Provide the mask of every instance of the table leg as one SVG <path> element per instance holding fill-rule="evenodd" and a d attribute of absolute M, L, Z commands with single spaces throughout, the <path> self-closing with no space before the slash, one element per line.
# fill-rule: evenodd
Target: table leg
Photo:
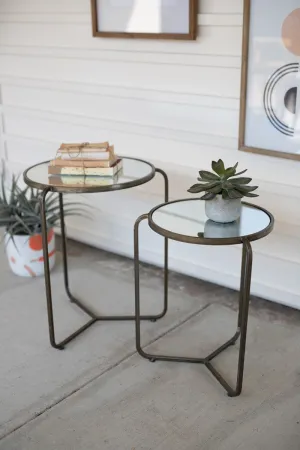
<path fill-rule="evenodd" d="M 244 368 L 246 345 L 248 322 L 249 308 L 250 298 L 251 284 L 252 272 L 253 254 L 251 245 L 249 241 L 245 240 L 243 244 L 243 260 L 242 269 L 244 273 L 244 277 L 242 277 L 243 285 L 240 294 L 242 298 L 241 302 L 242 304 L 240 309 L 242 310 L 240 322 L 241 337 L 239 358 L 238 369 L 237 382 L 235 395 L 238 396 L 242 391 L 243 382 Z"/>
<path fill-rule="evenodd" d="M 204 363 L 204 358 L 194 358 L 178 357 L 158 355 L 149 354 L 145 352 L 142 348 L 141 343 L 141 336 L 140 323 L 141 319 L 140 310 L 140 276 L 139 246 L 139 229 L 140 223 L 144 220 L 148 219 L 148 215 L 144 214 L 138 218 L 135 224 L 134 231 L 134 254 L 135 276 L 135 318 L 136 340 L 136 348 L 139 354 L 152 362 L 159 360 L 172 361 L 185 362 Z M 168 289 L 168 282 L 166 285 L 166 289 Z"/>
<path fill-rule="evenodd" d="M 73 296 L 70 290 L 69 285 L 68 265 L 67 248 L 67 241 L 65 225 L 64 214 L 63 198 L 63 194 L 59 193 L 60 216 L 61 227 L 62 249 L 63 261 L 64 281 L 65 289 L 68 296 L 71 302 L 76 304 L 79 307 L 87 314 L 92 318 L 97 320 L 97 314 L 90 308 L 85 305 L 79 300 Z"/>
<path fill-rule="evenodd" d="M 247 331 L 249 307 L 252 266 L 252 262 L 253 256 L 250 242 L 246 240 L 243 241 L 243 250 L 241 276 L 241 282 L 239 306 L 238 321 L 238 328 L 234 336 L 206 357 L 202 358 L 179 356 L 157 355 L 148 353 L 144 351 L 141 345 L 140 314 L 140 291 L 139 268 L 140 263 L 139 258 L 139 226 L 142 221 L 148 218 L 148 215 L 142 215 L 136 220 L 134 231 L 134 252 L 135 274 L 135 301 L 136 323 L 136 349 L 141 356 L 153 362 L 157 360 L 180 362 L 197 363 L 205 365 L 224 388 L 230 397 L 235 397 L 240 395 L 242 391 L 245 358 Z M 232 388 L 218 371 L 214 367 L 211 362 L 216 357 L 230 346 L 235 344 L 239 337 L 241 337 L 240 342 L 238 365 L 237 379 L 235 388 Z"/>
<path fill-rule="evenodd" d="M 128 321 L 135 320 L 135 315 L 128 315 L 102 316 L 98 314 L 90 307 L 86 305 L 72 294 L 69 283 L 67 247 L 67 240 L 64 216 L 63 194 L 59 193 L 60 219 L 61 229 L 62 247 L 64 282 L 66 292 L 71 302 L 75 304 L 91 318 L 86 324 L 63 341 L 57 344 L 55 339 L 55 335 L 53 311 L 51 284 L 51 277 L 49 268 L 48 251 L 47 230 L 45 200 L 50 189 L 45 189 L 40 197 L 40 204 L 42 223 L 45 280 L 47 304 L 48 320 L 50 340 L 51 345 L 57 349 L 63 349 L 65 345 L 97 321 Z M 161 318 L 167 313 L 168 305 L 168 239 L 165 239 L 164 244 L 164 305 L 161 313 L 154 315 L 145 315 L 141 316 L 140 320 L 148 320 L 154 322 Z M 164 180 L 164 199 L 167 203 L 169 196 L 169 184 L 167 174 L 162 170 L 157 167 L 156 172 L 162 175 Z"/>
<path fill-rule="evenodd" d="M 164 238 L 164 306 L 163 310 L 161 314 L 157 316 L 155 320 L 159 319 L 165 316 L 167 312 L 168 308 L 168 278 L 169 274 L 168 265 L 168 238 Z M 162 170 L 158 168 L 156 168 L 156 172 L 161 174 L 164 178 L 165 192 L 164 200 L 166 204 L 169 200 L 169 183 L 167 173 Z"/>
<path fill-rule="evenodd" d="M 77 330 L 61 342 L 57 344 L 55 337 L 54 319 L 53 312 L 52 294 L 51 285 L 51 278 L 49 265 L 48 242 L 47 235 L 47 231 L 46 209 L 45 202 L 49 189 L 45 189 L 42 193 L 39 200 L 40 204 L 41 221 L 42 229 L 43 256 L 44 260 L 44 271 L 45 285 L 47 304 L 48 322 L 50 342 L 53 348 L 57 349 L 62 350 L 66 344 L 92 325 L 92 324 L 96 322 L 96 318 L 93 318 L 87 322 L 84 326 Z"/>
<path fill-rule="evenodd" d="M 243 240 L 243 249 L 242 262 L 241 277 L 240 298 L 239 303 L 238 326 L 238 330 L 236 335 L 241 337 L 240 342 L 238 365 L 237 379 L 235 388 L 232 388 L 212 365 L 210 362 L 216 355 L 213 354 L 209 356 L 206 366 L 211 372 L 214 375 L 227 391 L 230 397 L 235 397 L 240 395 L 242 391 L 245 359 L 246 345 L 249 308 L 252 270 L 253 254 L 251 245 L 248 240 Z"/>
<path fill-rule="evenodd" d="M 61 222 L 62 248 L 63 258 L 64 278 L 65 290 L 71 302 L 74 303 L 92 318 L 98 321 L 128 321 L 135 320 L 135 315 L 114 315 L 100 316 L 94 311 L 71 293 L 69 286 L 68 268 L 67 251 L 67 242 L 64 218 L 63 195 L 59 194 Z M 164 304 L 162 312 L 156 315 L 145 315 L 141 316 L 141 320 L 148 320 L 152 322 L 155 322 L 166 315 L 168 307 L 168 239 L 164 239 Z M 168 201 L 169 195 L 169 184 L 167 174 L 161 169 L 157 168 L 155 173 L 160 173 L 164 179 L 164 197 L 165 201 Z"/>

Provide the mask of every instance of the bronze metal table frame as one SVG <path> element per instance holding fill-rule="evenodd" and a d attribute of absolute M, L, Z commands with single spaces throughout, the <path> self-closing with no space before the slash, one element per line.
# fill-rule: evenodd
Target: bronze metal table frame
<path fill-rule="evenodd" d="M 145 161 L 134 158 L 123 157 L 127 159 L 139 161 L 149 165 L 152 171 L 145 177 L 123 183 L 111 186 L 91 187 L 93 186 L 75 188 L 69 187 L 58 187 L 46 185 L 33 181 L 28 177 L 28 173 L 34 166 L 27 169 L 24 173 L 24 180 L 27 185 L 42 191 L 39 199 L 41 216 L 44 265 L 44 272 L 47 307 L 48 323 L 50 343 L 52 347 L 59 350 L 63 350 L 66 345 L 91 326 L 98 321 L 131 321 L 135 320 L 135 315 L 114 315 L 102 316 L 98 314 L 91 308 L 75 297 L 70 290 L 68 268 L 66 227 L 64 217 L 63 193 L 89 193 L 110 192 L 114 190 L 122 190 L 138 186 L 146 183 L 153 179 L 156 173 L 161 174 L 164 180 L 164 198 L 167 203 L 169 196 L 169 184 L 167 175 L 162 169 L 156 168 L 151 164 Z M 51 283 L 51 276 L 49 264 L 47 233 L 46 208 L 45 203 L 48 192 L 57 192 L 59 196 L 60 216 L 64 279 L 64 284 L 66 293 L 70 301 L 76 305 L 91 318 L 87 323 L 60 342 L 56 342 Z M 163 317 L 167 313 L 168 305 L 168 290 L 165 288 L 163 309 L 161 313 L 156 315 L 145 315 L 140 317 L 140 319 L 155 322 Z M 164 259 L 166 278 L 168 273 L 168 239 L 164 240 Z"/>
<path fill-rule="evenodd" d="M 135 275 L 135 311 L 136 319 L 135 323 L 136 331 L 136 348 L 139 354 L 151 362 L 160 361 L 195 363 L 201 364 L 205 366 L 225 389 L 229 397 L 237 397 L 242 393 L 245 359 L 247 332 L 251 282 L 253 254 L 251 245 L 251 241 L 257 240 L 269 234 L 272 230 L 274 226 L 274 218 L 269 212 L 262 208 L 245 203 L 244 204 L 261 210 L 269 216 L 270 220 L 269 226 L 263 230 L 254 234 L 243 237 L 231 238 L 211 238 L 184 236 L 164 229 L 160 227 L 154 222 L 153 217 L 154 212 L 163 206 L 164 204 L 158 206 L 151 210 L 149 214 L 141 215 L 136 221 L 134 229 L 134 253 Z M 211 245 L 226 245 L 243 244 L 241 271 L 241 275 L 238 318 L 237 323 L 237 329 L 233 337 L 207 356 L 202 358 L 179 356 L 160 355 L 148 353 L 141 347 L 140 300 L 140 291 L 139 268 L 140 264 L 139 255 L 139 225 L 143 220 L 148 220 L 148 224 L 152 230 L 168 239 L 172 239 L 177 241 L 194 244 Z M 235 344 L 240 337 L 240 343 L 236 384 L 233 388 L 212 364 L 213 359 L 215 358 L 229 347 Z M 164 288 L 166 296 L 168 289 L 168 276 L 165 271 L 165 283 Z M 178 200 L 170 203 L 175 203 L 187 200 Z M 200 199 L 187 199 L 189 200 L 198 201 Z M 169 267 L 166 263 L 164 267 Z"/>

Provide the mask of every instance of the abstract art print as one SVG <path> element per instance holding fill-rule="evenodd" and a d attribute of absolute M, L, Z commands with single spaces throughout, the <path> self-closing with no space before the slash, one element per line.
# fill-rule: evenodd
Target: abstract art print
<path fill-rule="evenodd" d="M 240 150 L 292 159 L 300 160 L 300 0 L 286 0 L 282 1 L 266 0 L 244 0 L 244 28 L 240 120 L 239 146 Z"/>
<path fill-rule="evenodd" d="M 195 40 L 197 36 L 197 10 L 198 0 L 91 0 L 93 31 L 93 37 L 128 38 L 161 39 L 172 39 Z"/>

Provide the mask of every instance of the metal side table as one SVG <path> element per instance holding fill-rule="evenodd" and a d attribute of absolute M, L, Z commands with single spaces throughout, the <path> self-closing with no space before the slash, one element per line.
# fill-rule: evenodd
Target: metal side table
<path fill-rule="evenodd" d="M 242 203 L 242 214 L 238 221 L 228 224 L 218 224 L 207 219 L 205 212 L 205 202 L 198 199 L 180 200 L 163 204 L 156 207 L 147 214 L 140 216 L 135 223 L 134 234 L 135 287 L 136 329 L 136 347 L 139 354 L 153 363 L 157 360 L 203 364 L 225 389 L 230 397 L 235 397 L 240 395 L 242 391 L 246 344 L 252 265 L 252 251 L 251 242 L 265 237 L 272 231 L 274 224 L 274 218 L 270 213 L 262 208 L 246 203 Z M 168 239 L 191 244 L 206 245 L 226 245 L 243 244 L 239 308 L 237 329 L 233 337 L 206 357 L 196 358 L 197 357 L 158 355 L 148 353 L 141 347 L 140 312 L 139 250 L 139 225 L 144 220 L 148 220 L 149 228 Z M 236 385 L 232 388 L 212 364 L 213 359 L 236 342 L 240 337 L 240 344 Z"/>
<path fill-rule="evenodd" d="M 166 174 L 163 170 L 156 168 L 151 164 L 145 161 L 133 158 L 123 157 L 123 171 L 116 179 L 112 179 L 110 185 L 99 185 L 99 183 L 82 183 L 78 182 L 78 185 L 69 186 L 50 180 L 48 173 L 48 167 L 49 161 L 44 162 L 31 167 L 24 172 L 24 180 L 27 185 L 42 191 L 40 198 L 40 208 L 42 223 L 43 253 L 44 261 L 44 271 L 47 305 L 48 321 L 50 341 L 53 348 L 61 350 L 71 341 L 97 321 L 124 321 L 135 320 L 135 315 L 105 316 L 101 316 L 94 311 L 71 293 L 69 285 L 66 230 L 64 217 L 63 194 L 69 193 L 74 194 L 93 193 L 108 192 L 131 188 L 147 183 L 154 178 L 156 173 L 162 174 L 164 181 L 164 195 L 165 201 L 168 201 L 169 190 L 168 179 Z M 51 277 L 49 267 L 46 214 L 45 201 L 48 193 L 56 192 L 59 196 L 63 259 L 64 280 L 65 290 L 71 302 L 75 304 L 89 316 L 90 320 L 83 326 L 59 343 L 56 342 L 52 300 L 51 283 Z M 146 315 L 141 317 L 141 319 L 155 322 L 166 314 L 168 306 L 168 292 L 165 288 L 164 304 L 162 312 L 157 315 Z M 167 287 L 168 277 L 168 239 L 165 238 L 164 248 L 165 280 L 165 284 Z"/>

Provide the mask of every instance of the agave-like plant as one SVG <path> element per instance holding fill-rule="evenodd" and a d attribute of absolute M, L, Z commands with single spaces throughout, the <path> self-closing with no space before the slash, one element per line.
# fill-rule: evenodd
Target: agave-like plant
<path fill-rule="evenodd" d="M 249 184 L 252 180 L 252 178 L 242 177 L 237 176 L 244 174 L 247 170 L 247 169 L 237 173 L 238 162 L 233 167 L 225 168 L 224 163 L 220 158 L 217 162 L 215 161 L 212 162 L 212 172 L 201 170 L 199 173 L 200 177 L 198 179 L 199 182 L 193 186 L 187 191 L 194 194 L 204 192 L 205 194 L 200 198 L 203 200 L 212 200 L 218 195 L 222 195 L 223 199 L 236 199 L 244 197 L 258 197 L 258 195 L 253 193 L 259 186 L 249 186 Z"/>
<path fill-rule="evenodd" d="M 4 166 L 0 175 L 1 179 L 0 188 L 0 227 L 5 227 L 6 231 L 12 238 L 16 235 L 33 235 L 41 233 L 41 220 L 39 198 L 39 192 L 35 189 L 29 188 L 21 189 L 19 185 L 19 177 L 12 175 L 10 187 L 6 186 L 6 175 Z M 60 214 L 59 199 L 57 194 L 52 193 L 47 196 L 45 205 L 46 213 L 47 227 L 51 228 L 57 225 L 60 220 Z M 77 215 L 82 213 L 82 208 L 75 207 L 76 203 L 70 202 L 65 204 L 64 211 L 65 215 Z"/>

